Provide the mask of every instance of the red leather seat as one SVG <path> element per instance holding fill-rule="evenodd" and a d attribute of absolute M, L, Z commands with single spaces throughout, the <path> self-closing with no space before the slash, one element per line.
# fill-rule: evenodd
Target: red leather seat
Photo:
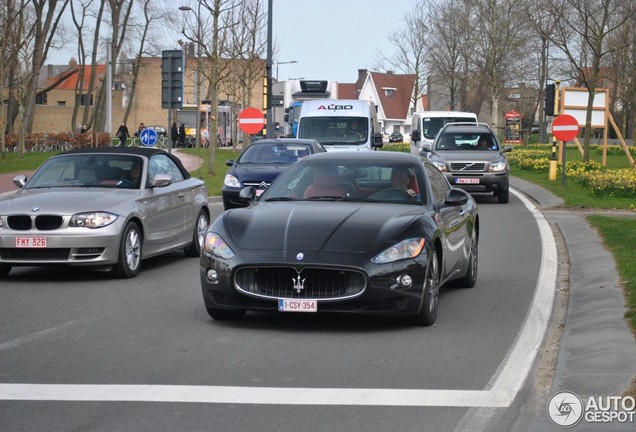
<path fill-rule="evenodd" d="M 304 198 L 308 198 L 320 196 L 327 196 L 346 197 L 346 190 L 339 184 L 338 178 L 334 175 L 318 171 L 315 173 L 313 181 L 306 189 L 303 195 Z"/>

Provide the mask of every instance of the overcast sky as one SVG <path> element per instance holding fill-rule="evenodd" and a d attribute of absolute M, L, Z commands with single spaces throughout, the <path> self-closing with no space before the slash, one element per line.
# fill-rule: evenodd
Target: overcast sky
<path fill-rule="evenodd" d="M 394 53 L 395 49 L 388 40 L 389 34 L 405 25 L 403 18 L 404 12 L 412 7 L 412 0 L 273 0 L 273 34 L 279 50 L 274 62 L 283 62 L 296 61 L 295 64 L 278 64 L 278 79 L 282 81 L 291 78 L 318 79 L 350 83 L 356 82 L 358 69 L 373 69 L 379 57 L 379 51 L 388 56 Z M 77 48 L 69 45 L 64 51 L 50 52 L 46 63 L 59 64 L 67 64 L 70 58 L 74 56 Z M 179 34 L 172 36 L 167 32 L 163 34 L 167 49 L 175 49 Z M 177 0 L 167 0 L 178 6 L 184 2 Z M 271 73 L 276 77 L 276 63 Z"/>

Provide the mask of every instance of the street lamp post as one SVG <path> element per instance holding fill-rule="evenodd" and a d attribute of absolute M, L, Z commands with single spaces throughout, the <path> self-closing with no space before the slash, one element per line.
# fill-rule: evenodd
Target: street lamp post
<path fill-rule="evenodd" d="M 192 11 L 196 15 L 197 23 L 197 33 L 196 37 L 197 47 L 196 53 L 197 57 L 197 67 L 195 73 L 195 86 L 194 93 L 196 106 L 195 143 L 196 149 L 201 147 L 200 113 L 200 85 L 201 63 L 200 56 L 201 58 L 201 28 L 200 11 L 201 4 L 199 0 L 197 12 L 195 12 L 190 6 L 180 6 L 179 9 L 184 12 Z"/>
<path fill-rule="evenodd" d="M 278 82 L 279 77 L 278 73 L 280 64 L 292 64 L 299 63 L 295 60 L 291 60 L 293 61 L 286 61 L 282 62 L 278 61 L 276 63 L 276 81 Z"/>

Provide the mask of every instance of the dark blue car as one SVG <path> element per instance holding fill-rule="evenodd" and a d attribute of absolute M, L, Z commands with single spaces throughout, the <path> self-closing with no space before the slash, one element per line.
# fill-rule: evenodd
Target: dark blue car
<path fill-rule="evenodd" d="M 281 138 L 279 139 L 263 139 L 254 142 L 241 153 L 236 161 L 228 160 L 225 164 L 231 167 L 225 177 L 222 192 L 223 203 L 226 210 L 231 208 L 246 207 L 248 203 L 239 199 L 239 191 L 246 186 L 254 186 L 258 197 L 279 174 L 295 162 L 311 154 L 326 152 L 325 148 L 317 141 L 310 139 Z"/>

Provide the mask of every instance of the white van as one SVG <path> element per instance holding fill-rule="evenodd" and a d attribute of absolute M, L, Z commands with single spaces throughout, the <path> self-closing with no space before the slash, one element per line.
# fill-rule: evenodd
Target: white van
<path fill-rule="evenodd" d="M 435 138 L 444 125 L 448 123 L 473 123 L 478 124 L 477 115 L 469 112 L 451 111 L 416 111 L 412 116 L 410 147 L 411 153 L 415 154 L 419 154 L 423 144 L 427 144 L 432 145 Z"/>
<path fill-rule="evenodd" d="M 371 101 L 350 99 L 319 99 L 315 100 L 306 100 L 302 104 L 296 138 L 316 139 L 329 151 L 369 151 L 382 146 L 382 139 L 375 106 Z"/>

